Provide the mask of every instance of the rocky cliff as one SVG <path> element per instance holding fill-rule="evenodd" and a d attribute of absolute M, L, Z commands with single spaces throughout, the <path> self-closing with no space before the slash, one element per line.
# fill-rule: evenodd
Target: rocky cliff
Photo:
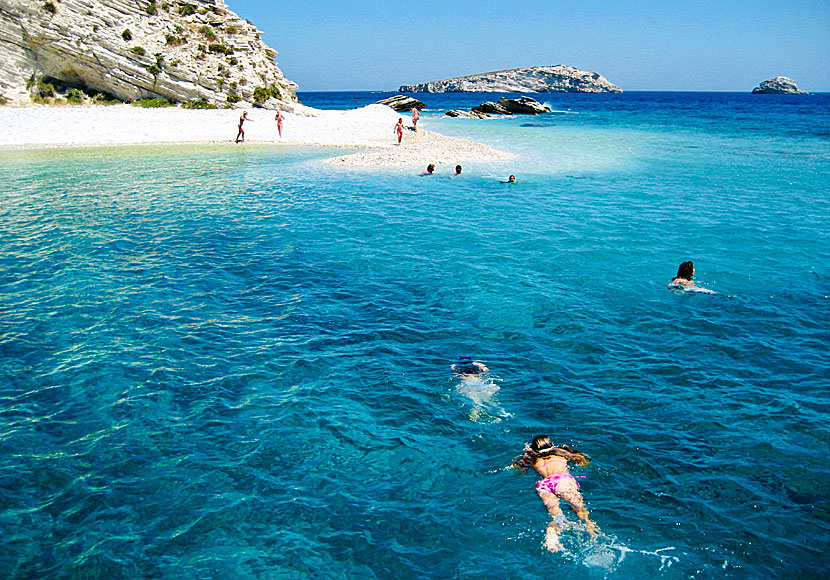
<path fill-rule="evenodd" d="M 597 73 L 585 71 L 565 65 L 519 68 L 423 83 L 400 86 L 399 91 L 404 92 L 613 92 L 618 93 L 622 90 Z"/>
<path fill-rule="evenodd" d="M 187 102 L 201 99 L 217 106 L 292 108 L 297 102 L 294 83 L 285 78 L 275 62 L 276 52 L 261 41 L 257 28 L 228 9 L 224 0 L 194 0 L 164 2 L 149 0 L 0 0 L 0 96 L 14 102 L 28 102 L 38 82 L 61 88 L 77 88 L 92 96 L 96 93 L 126 101 L 162 97 L 175 102 Z"/>
<path fill-rule="evenodd" d="M 782 76 L 777 77 L 761 82 L 759 86 L 754 88 L 752 91 L 753 94 L 808 94 L 804 91 L 800 91 L 793 80 Z"/>

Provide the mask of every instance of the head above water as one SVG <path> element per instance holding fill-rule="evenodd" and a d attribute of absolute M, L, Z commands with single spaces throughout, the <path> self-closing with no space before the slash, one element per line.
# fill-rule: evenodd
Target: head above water
<path fill-rule="evenodd" d="M 534 438 L 529 445 L 525 444 L 525 452 L 520 456 L 514 459 L 511 466 L 523 473 L 530 467 L 534 467 L 539 461 L 547 459 L 554 456 L 560 457 L 569 462 L 573 462 L 581 466 L 586 466 L 590 461 L 589 457 L 567 445 L 555 446 L 548 435 L 539 435 Z"/>
<path fill-rule="evenodd" d="M 455 170 L 456 174 L 460 174 L 462 172 L 462 168 L 461 165 L 457 165 L 455 168 Z"/>
<path fill-rule="evenodd" d="M 676 277 L 677 278 L 681 278 L 687 280 L 691 280 L 694 275 L 695 271 L 692 261 L 687 261 L 680 264 Z"/>
<path fill-rule="evenodd" d="M 427 173 L 433 173 L 435 168 L 435 165 L 433 164 L 429 164 L 426 169 Z"/>

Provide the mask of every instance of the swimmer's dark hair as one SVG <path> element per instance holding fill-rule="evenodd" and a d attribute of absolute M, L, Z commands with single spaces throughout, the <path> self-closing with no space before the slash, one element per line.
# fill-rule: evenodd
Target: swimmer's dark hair
<path fill-rule="evenodd" d="M 676 277 L 687 280 L 691 280 L 694 272 L 694 267 L 692 261 L 687 261 L 680 264 Z"/>
<path fill-rule="evenodd" d="M 541 435 L 534 438 L 530 445 L 526 445 L 524 454 L 515 458 L 511 464 L 512 467 L 518 470 L 522 473 L 526 472 L 528 468 L 532 467 L 541 459 L 555 455 L 575 463 L 580 466 L 587 466 L 591 459 L 585 454 L 578 451 L 567 445 L 554 446 L 549 437 L 545 435 Z"/>

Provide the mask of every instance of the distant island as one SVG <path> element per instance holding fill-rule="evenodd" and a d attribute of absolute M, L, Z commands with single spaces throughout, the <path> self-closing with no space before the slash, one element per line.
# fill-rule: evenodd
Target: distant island
<path fill-rule="evenodd" d="M 566 65 L 554 65 L 510 69 L 423 83 L 403 85 L 399 86 L 399 91 L 414 93 L 422 92 L 433 93 L 456 92 L 536 92 L 540 93 L 561 92 L 622 93 L 621 89 L 596 72 L 585 71 Z"/>
<path fill-rule="evenodd" d="M 798 89 L 794 80 L 781 76 L 776 76 L 778 77 L 761 82 L 760 85 L 752 90 L 752 94 L 809 94 L 806 92 Z"/>

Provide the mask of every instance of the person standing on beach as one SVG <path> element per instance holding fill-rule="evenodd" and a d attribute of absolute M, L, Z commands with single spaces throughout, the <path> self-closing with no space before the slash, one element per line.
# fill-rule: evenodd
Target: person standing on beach
<path fill-rule="evenodd" d="M 412 116 L 413 128 L 416 133 L 417 131 L 417 124 L 419 120 L 420 116 L 420 112 L 418 108 L 417 107 L 413 107 L 411 111 L 412 112 Z"/>
<path fill-rule="evenodd" d="M 241 141 L 244 142 L 245 138 L 244 130 L 243 125 L 245 121 L 251 121 L 247 116 L 247 111 L 243 111 L 243 113 L 240 117 L 238 127 L 238 132 L 235 143 L 239 143 L 241 137 Z"/>
<path fill-rule="evenodd" d="M 397 135 L 399 145 L 401 144 L 404 127 L 403 121 L 400 117 L 399 120 L 396 125 L 394 131 Z"/>
<path fill-rule="evenodd" d="M 282 138 L 282 133 L 284 117 L 279 109 L 277 109 L 275 119 L 277 123 L 279 137 Z"/>

